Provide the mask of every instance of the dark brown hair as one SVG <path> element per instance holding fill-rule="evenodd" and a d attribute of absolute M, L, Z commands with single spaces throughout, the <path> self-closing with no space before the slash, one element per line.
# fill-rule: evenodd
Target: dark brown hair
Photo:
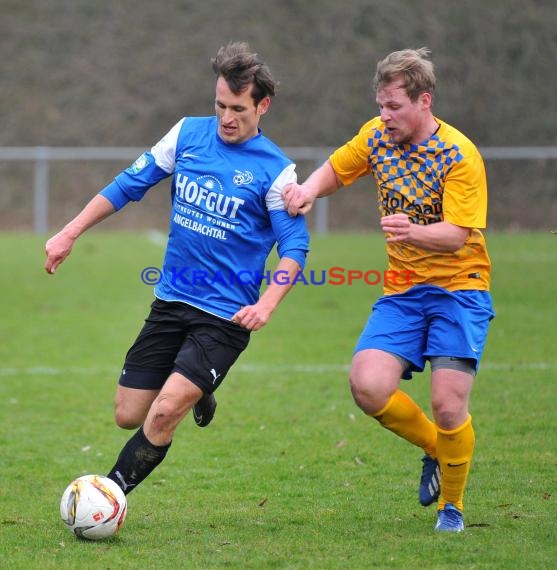
<path fill-rule="evenodd" d="M 246 90 L 249 86 L 253 84 L 252 95 L 256 106 L 264 98 L 274 96 L 276 83 L 267 65 L 261 61 L 256 53 L 250 52 L 249 45 L 243 42 L 234 42 L 220 48 L 215 58 L 211 60 L 213 70 L 218 77 L 223 77 L 233 93 L 238 94 Z"/>

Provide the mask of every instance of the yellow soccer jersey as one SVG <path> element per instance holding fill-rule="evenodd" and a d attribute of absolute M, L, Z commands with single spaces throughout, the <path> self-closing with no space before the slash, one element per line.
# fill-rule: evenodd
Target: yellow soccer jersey
<path fill-rule="evenodd" d="M 379 209 L 382 216 L 403 212 L 415 223 L 424 225 L 444 221 L 473 230 L 464 246 L 453 253 L 432 252 L 403 242 L 387 244 L 388 268 L 384 285 L 385 294 L 400 293 L 414 285 L 423 284 L 437 285 L 451 291 L 460 290 L 489 290 L 491 265 L 481 228 L 485 228 L 487 213 L 487 186 L 483 161 L 475 145 L 455 128 L 436 118 L 440 127 L 432 137 L 420 144 L 396 144 L 392 142 L 380 118 L 376 117 L 364 125 L 356 136 L 333 153 L 330 158 L 331 165 L 342 184 L 347 185 L 366 174 L 372 174 L 377 184 Z"/>

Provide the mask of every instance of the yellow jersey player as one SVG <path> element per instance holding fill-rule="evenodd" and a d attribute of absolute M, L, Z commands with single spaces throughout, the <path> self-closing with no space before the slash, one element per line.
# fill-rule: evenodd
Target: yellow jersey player
<path fill-rule="evenodd" d="M 422 449 L 424 453 L 419 491 L 420 504 L 426 506 L 439 502 L 435 530 L 443 532 L 463 531 L 463 496 L 473 454 L 475 438 L 468 406 L 474 380 L 485 343 L 489 322 L 494 316 L 489 290 L 491 265 L 481 228 L 486 227 L 487 205 L 487 186 L 483 161 L 474 144 L 456 129 L 435 116 L 432 111 L 435 76 L 427 48 L 393 52 L 378 63 L 374 83 L 380 115 L 364 124 L 356 136 L 335 151 L 302 185 L 294 184 L 286 187 L 283 194 L 289 213 L 295 215 L 308 212 L 316 198 L 328 195 L 366 175 L 372 175 L 377 186 L 381 228 L 385 234 L 389 273 L 412 275 L 411 279 L 385 279 L 383 295 L 376 302 L 355 348 L 350 375 L 350 385 L 356 404 L 384 427 Z M 400 381 L 424 370 L 426 361 L 430 362 L 432 420 L 400 387 Z"/>

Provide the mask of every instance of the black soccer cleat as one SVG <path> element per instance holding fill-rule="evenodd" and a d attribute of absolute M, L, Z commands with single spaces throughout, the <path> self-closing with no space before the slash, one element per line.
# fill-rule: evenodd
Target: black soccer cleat
<path fill-rule="evenodd" d="M 216 399 L 213 394 L 204 394 L 201 398 L 195 405 L 193 408 L 193 416 L 196 424 L 200 427 L 205 427 L 211 422 L 214 416 L 217 405 Z"/>

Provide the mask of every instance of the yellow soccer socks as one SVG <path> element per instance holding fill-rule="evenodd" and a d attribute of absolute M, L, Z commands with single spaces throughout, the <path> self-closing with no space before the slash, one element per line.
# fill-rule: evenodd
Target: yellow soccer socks
<path fill-rule="evenodd" d="M 438 505 L 439 511 L 448 503 L 453 504 L 459 511 L 463 511 L 463 497 L 475 444 L 475 438 L 471 416 L 460 426 L 453 430 L 444 430 L 431 421 L 413 399 L 401 390 L 397 390 L 392 396 L 384 408 L 372 416 L 384 427 L 411 443 L 423 449 L 429 457 L 438 461 L 441 473 L 441 493 Z"/>
<path fill-rule="evenodd" d="M 423 411 L 410 396 L 401 390 L 397 390 L 392 396 L 384 408 L 372 416 L 384 427 L 399 436 L 413 444 L 423 449 L 427 455 L 434 459 L 437 457 L 436 445 L 437 439 L 437 431 L 434 423 L 427 417 Z"/>
<path fill-rule="evenodd" d="M 462 512 L 463 508 L 463 497 L 475 444 L 475 437 L 472 425 L 472 418 L 470 414 L 464 424 L 453 430 L 444 430 L 437 426 L 437 457 L 441 472 L 441 494 L 438 505 L 439 510 L 443 509 L 446 503 L 451 503 Z"/>

